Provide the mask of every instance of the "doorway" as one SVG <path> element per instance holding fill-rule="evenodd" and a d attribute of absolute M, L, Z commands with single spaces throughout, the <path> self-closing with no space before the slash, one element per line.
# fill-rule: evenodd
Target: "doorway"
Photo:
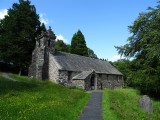
<path fill-rule="evenodd" d="M 90 82 L 91 90 L 94 90 L 95 88 L 95 84 L 94 75 L 92 75 Z"/>

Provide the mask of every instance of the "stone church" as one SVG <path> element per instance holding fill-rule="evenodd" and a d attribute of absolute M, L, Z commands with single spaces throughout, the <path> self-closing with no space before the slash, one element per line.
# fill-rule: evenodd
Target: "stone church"
<path fill-rule="evenodd" d="M 73 54 L 57 51 L 54 48 L 54 42 L 56 38 L 56 37 L 50 27 L 48 31 L 47 29 L 47 32 L 43 32 L 40 36 L 36 38 L 36 45 L 34 50 L 32 54 L 32 62 L 29 68 L 29 75 L 30 77 L 34 77 L 40 80 L 49 80 L 54 82 L 55 83 L 63 84 L 68 85 L 79 87 L 83 89 L 88 90 L 108 88 L 123 87 L 124 85 L 123 76 L 121 72 L 120 72 L 108 62 L 106 61 L 101 60 L 83 56 Z"/>

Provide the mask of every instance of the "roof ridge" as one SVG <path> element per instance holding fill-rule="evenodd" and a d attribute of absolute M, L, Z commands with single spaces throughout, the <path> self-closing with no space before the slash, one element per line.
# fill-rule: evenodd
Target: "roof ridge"
<path fill-rule="evenodd" d="M 82 57 L 89 58 L 90 59 L 97 60 L 109 63 L 110 62 L 106 61 L 96 58 L 98 59 L 95 58 L 84 56 L 76 54 L 69 53 L 60 51 L 56 51 L 56 52 L 68 54 L 77 56 Z"/>

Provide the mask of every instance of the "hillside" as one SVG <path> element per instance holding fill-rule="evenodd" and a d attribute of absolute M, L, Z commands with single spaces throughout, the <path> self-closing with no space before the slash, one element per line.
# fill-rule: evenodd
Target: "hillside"
<path fill-rule="evenodd" d="M 9 80 L 4 78 L 0 75 L 0 120 L 11 120 L 9 119 L 17 120 L 15 119 L 22 120 L 26 119 L 29 120 L 76 120 L 78 116 L 84 107 L 90 96 L 90 94 L 86 93 L 82 90 L 73 88 L 67 88 L 61 85 L 59 85 L 44 81 L 42 82 L 34 80 L 29 79 L 28 77 L 22 76 L 21 77 L 16 75 L 10 74 L 10 78 L 11 77 L 17 80 L 16 82 L 12 81 Z"/>
<path fill-rule="evenodd" d="M 39 81 L 32 79 L 32 80 L 27 77 L 23 76 L 18 76 L 13 74 L 8 75 L 17 81 L 13 81 L 6 79 L 0 75 L 0 120 L 25 120 L 23 119 L 30 120 L 40 120 L 38 119 L 44 120 L 48 119 L 49 120 L 77 120 L 78 117 L 89 99 L 90 95 L 82 90 L 74 88 L 68 88 L 61 85 L 54 84 L 48 81 Z M 114 90 L 105 89 L 103 92 L 103 111 L 102 115 L 104 120 L 141 120 L 145 119 L 150 120 L 159 120 L 160 116 L 160 101 L 152 99 L 153 103 L 154 113 L 146 113 L 142 111 L 139 107 L 138 102 L 141 95 L 140 95 L 138 91 L 130 88 L 125 88 L 123 89 L 112 89 Z"/>

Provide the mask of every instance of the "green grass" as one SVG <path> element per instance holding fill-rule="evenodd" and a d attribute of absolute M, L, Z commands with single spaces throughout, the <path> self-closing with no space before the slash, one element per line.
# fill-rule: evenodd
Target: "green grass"
<path fill-rule="evenodd" d="M 37 80 L 38 79 L 32 79 L 26 76 L 20 76 L 15 74 L 9 73 L 8 75 L 12 78 L 18 80 L 16 81 L 29 82 L 33 82 L 31 83 L 35 82 L 39 83 L 38 82 L 42 82 L 40 81 L 37 82 Z"/>
<path fill-rule="evenodd" d="M 91 94 L 87 93 L 86 94 L 83 90 L 77 89 L 73 89 L 65 87 L 61 85 L 54 84 L 50 82 L 40 82 L 33 80 L 33 81 L 23 76 L 22 77 L 15 75 L 11 74 L 12 78 L 16 79 L 18 81 L 14 82 L 6 79 L 0 76 L 0 120 L 53 120 L 76 120 L 83 109 Z"/>
<path fill-rule="evenodd" d="M 140 95 L 138 91 L 133 89 L 127 88 L 125 89 L 118 89 L 110 90 L 108 89 L 104 90 L 103 97 L 103 116 L 104 120 L 159 120 L 160 118 L 160 101 L 157 101 L 153 100 L 153 104 L 154 112 L 152 113 L 146 113 L 139 108 L 139 101 Z"/>

